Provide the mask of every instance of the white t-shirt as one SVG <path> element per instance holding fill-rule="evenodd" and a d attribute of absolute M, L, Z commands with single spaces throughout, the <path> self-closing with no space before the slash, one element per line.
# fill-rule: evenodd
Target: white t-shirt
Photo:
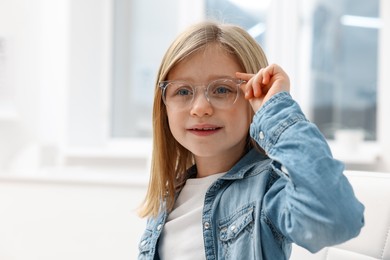
<path fill-rule="evenodd" d="M 199 260 L 205 258 L 202 224 L 202 214 L 205 195 L 209 186 L 221 176 L 225 173 L 220 173 L 201 178 L 189 179 L 187 180 L 174 205 L 173 211 L 169 214 L 160 238 L 158 249 L 159 255 L 161 259 L 176 260 L 190 260 L 194 259 Z"/>

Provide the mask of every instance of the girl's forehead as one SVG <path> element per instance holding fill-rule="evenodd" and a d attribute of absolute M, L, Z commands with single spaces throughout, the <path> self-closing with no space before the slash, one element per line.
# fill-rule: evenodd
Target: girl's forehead
<path fill-rule="evenodd" d="M 237 59 L 233 54 L 229 53 L 219 45 L 213 44 L 188 56 L 182 60 L 171 69 L 168 74 L 168 80 L 192 80 L 197 81 L 223 77 L 235 77 L 235 72 L 242 70 Z"/>

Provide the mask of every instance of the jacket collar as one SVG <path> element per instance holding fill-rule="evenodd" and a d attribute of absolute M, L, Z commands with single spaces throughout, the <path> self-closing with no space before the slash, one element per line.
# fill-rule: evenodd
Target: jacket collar
<path fill-rule="evenodd" d="M 225 175 L 220 178 L 222 179 L 229 180 L 242 179 L 245 177 L 255 175 L 266 169 L 269 165 L 269 157 L 264 154 L 256 148 L 252 148 L 249 152 L 240 159 Z"/>
<path fill-rule="evenodd" d="M 221 179 L 230 180 L 241 179 L 248 175 L 255 175 L 264 170 L 269 164 L 265 163 L 271 159 L 267 156 L 256 148 L 253 148 L 241 158 L 226 174 L 221 177 Z M 192 165 L 187 171 L 187 178 L 185 179 L 192 178 L 196 178 L 197 172 L 196 165 Z"/>

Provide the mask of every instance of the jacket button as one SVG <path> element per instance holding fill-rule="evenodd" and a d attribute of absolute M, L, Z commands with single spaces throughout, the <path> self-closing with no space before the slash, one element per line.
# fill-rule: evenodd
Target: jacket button
<path fill-rule="evenodd" d="M 260 131 L 259 136 L 259 137 L 262 141 L 265 137 L 264 132 L 262 131 Z"/>
<path fill-rule="evenodd" d="M 143 240 L 140 245 L 141 245 L 141 247 L 145 246 L 147 242 L 146 240 Z"/>
<path fill-rule="evenodd" d="M 157 231 L 160 231 L 162 227 L 162 224 L 159 224 L 157 227 Z"/>
<path fill-rule="evenodd" d="M 207 229 L 205 230 L 209 229 L 210 225 L 209 222 L 205 222 L 204 225 L 204 229 Z"/>
<path fill-rule="evenodd" d="M 238 229 L 236 225 L 232 225 L 230 228 L 233 233 L 237 233 Z"/>
<path fill-rule="evenodd" d="M 281 171 L 287 175 L 288 177 L 289 175 L 289 173 L 285 166 L 282 165 L 281 167 Z"/>

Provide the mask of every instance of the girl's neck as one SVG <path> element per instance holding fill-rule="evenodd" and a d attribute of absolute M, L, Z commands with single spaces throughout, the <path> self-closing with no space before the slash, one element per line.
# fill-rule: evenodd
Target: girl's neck
<path fill-rule="evenodd" d="M 243 156 L 244 150 L 242 153 L 229 156 L 225 155 L 221 156 L 209 157 L 195 157 L 195 161 L 197 169 L 197 178 L 207 177 L 208 176 L 220 173 L 229 171 L 241 158 Z"/>

